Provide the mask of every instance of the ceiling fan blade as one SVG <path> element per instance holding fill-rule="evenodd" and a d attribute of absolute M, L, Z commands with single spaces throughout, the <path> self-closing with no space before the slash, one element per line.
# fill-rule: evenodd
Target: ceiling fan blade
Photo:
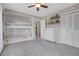
<path fill-rule="evenodd" d="M 45 5 L 41 5 L 41 7 L 46 8 L 47 8 L 49 7 Z"/>
<path fill-rule="evenodd" d="M 39 7 L 37 7 L 37 11 L 39 11 Z"/>
<path fill-rule="evenodd" d="M 36 5 L 32 5 L 27 7 L 30 8 Z"/>

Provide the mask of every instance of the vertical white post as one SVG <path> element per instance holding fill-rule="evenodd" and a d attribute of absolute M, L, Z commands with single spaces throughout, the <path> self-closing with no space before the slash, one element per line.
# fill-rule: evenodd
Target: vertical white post
<path fill-rule="evenodd" d="M 40 24 L 41 22 L 41 39 L 44 39 L 45 33 L 45 19 L 41 19 Z"/>
<path fill-rule="evenodd" d="M 32 22 L 32 39 L 35 39 L 35 20 L 37 20 L 33 17 L 31 18 Z"/>
<path fill-rule="evenodd" d="M 2 8 L 0 4 L 0 54 L 3 48 L 3 41 L 2 30 Z"/>

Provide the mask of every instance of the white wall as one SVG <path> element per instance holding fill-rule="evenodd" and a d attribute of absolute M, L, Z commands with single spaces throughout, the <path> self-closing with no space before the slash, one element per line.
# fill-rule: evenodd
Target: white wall
<path fill-rule="evenodd" d="M 0 4 L 0 53 L 2 51 L 3 47 L 3 42 L 2 31 L 2 8 Z"/>

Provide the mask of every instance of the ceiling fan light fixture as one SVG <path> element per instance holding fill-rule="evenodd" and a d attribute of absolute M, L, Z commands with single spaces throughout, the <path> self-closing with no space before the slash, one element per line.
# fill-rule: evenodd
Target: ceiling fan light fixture
<path fill-rule="evenodd" d="M 47 6 L 43 3 L 35 3 L 34 5 L 28 6 L 29 7 L 27 8 L 36 7 L 36 9 L 38 12 L 40 7 L 47 8 L 49 7 Z"/>
<path fill-rule="evenodd" d="M 41 4 L 37 3 L 36 5 L 35 3 L 35 7 L 39 7 L 37 8 L 41 7 Z"/>

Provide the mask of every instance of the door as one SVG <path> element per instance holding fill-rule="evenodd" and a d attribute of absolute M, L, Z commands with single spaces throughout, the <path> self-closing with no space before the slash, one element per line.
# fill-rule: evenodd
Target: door
<path fill-rule="evenodd" d="M 40 21 L 37 21 L 36 24 L 36 28 L 35 26 L 36 32 L 36 38 L 40 38 L 41 34 L 40 30 L 41 31 L 40 25 Z"/>

